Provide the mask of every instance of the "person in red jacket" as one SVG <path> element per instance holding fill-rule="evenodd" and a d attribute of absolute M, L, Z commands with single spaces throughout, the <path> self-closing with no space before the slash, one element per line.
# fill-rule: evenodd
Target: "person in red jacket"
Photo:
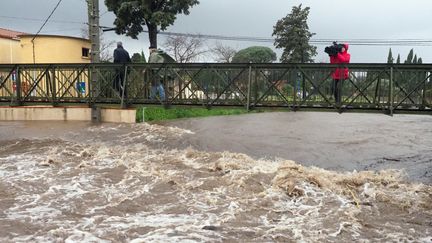
<path fill-rule="evenodd" d="M 348 68 L 344 67 L 346 68 L 336 68 L 334 72 L 332 74 L 333 81 L 332 86 L 332 92 L 335 98 L 336 103 L 340 103 L 341 99 L 341 91 L 343 80 L 348 79 L 349 73 Z M 350 62 L 350 54 L 348 53 L 348 49 L 349 45 L 345 43 L 342 48 L 341 52 L 339 52 L 335 55 L 330 56 L 330 63 L 333 64 L 346 64 Z"/>

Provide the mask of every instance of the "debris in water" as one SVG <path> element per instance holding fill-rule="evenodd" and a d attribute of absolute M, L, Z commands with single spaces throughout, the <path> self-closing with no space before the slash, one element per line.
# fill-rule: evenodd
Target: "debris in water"
<path fill-rule="evenodd" d="M 206 230 L 210 230 L 214 231 L 218 230 L 218 227 L 210 225 L 206 226 L 205 225 L 202 229 Z"/>

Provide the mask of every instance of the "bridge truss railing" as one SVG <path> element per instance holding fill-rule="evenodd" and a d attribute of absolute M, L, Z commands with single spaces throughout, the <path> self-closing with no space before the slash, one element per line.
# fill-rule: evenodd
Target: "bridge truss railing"
<path fill-rule="evenodd" d="M 340 112 L 351 109 L 380 110 L 391 114 L 397 110 L 420 111 L 431 112 L 432 94 L 432 64 L 350 64 L 342 66 L 327 64 L 227 64 L 200 63 L 183 64 L 133 64 L 124 65 L 110 64 L 28 64 L 0 65 L 0 102 L 4 105 L 20 105 L 51 104 L 55 106 L 62 104 L 84 104 L 91 105 L 112 104 L 124 107 L 143 104 L 182 105 L 199 105 L 207 107 L 220 106 L 240 106 L 250 109 L 261 107 L 284 107 L 295 110 L 310 108 L 319 109 L 334 109 Z M 336 103 L 332 94 L 332 72 L 338 67 L 349 67 L 349 78 L 343 81 L 341 103 Z M 159 82 L 164 86 L 165 100 L 152 96 L 152 86 Z M 114 80 L 123 71 L 125 91 L 115 89 Z"/>

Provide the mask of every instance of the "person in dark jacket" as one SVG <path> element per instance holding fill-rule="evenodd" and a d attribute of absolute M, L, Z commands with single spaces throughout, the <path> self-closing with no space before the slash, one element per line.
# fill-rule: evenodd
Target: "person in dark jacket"
<path fill-rule="evenodd" d="M 336 103 L 340 104 L 341 100 L 341 91 L 343 80 L 348 79 L 349 75 L 349 71 L 348 68 L 336 68 L 334 72 L 332 74 L 333 81 L 332 86 L 332 92 L 335 98 Z M 345 43 L 343 46 L 342 51 L 338 53 L 334 56 L 330 56 L 330 63 L 333 64 L 348 64 L 350 61 L 350 54 L 348 53 L 348 49 L 349 45 Z"/>
<path fill-rule="evenodd" d="M 126 89 L 123 91 L 125 75 L 126 74 L 125 69 L 125 67 L 121 67 L 116 69 L 116 75 L 113 84 L 113 88 L 118 92 L 119 92 L 120 96 L 124 95 L 125 97 L 127 96 Z M 114 63 L 121 64 L 126 64 L 131 62 L 131 59 L 128 52 L 123 48 L 122 42 L 117 42 L 117 47 L 114 51 Z"/>

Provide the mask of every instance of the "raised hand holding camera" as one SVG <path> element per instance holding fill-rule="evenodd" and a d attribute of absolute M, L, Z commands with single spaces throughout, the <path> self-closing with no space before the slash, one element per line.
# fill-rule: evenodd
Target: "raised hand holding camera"
<path fill-rule="evenodd" d="M 335 56 L 339 53 L 342 52 L 342 48 L 344 48 L 344 44 L 339 44 L 335 41 L 332 46 L 325 47 L 325 50 L 324 51 L 330 56 Z"/>

